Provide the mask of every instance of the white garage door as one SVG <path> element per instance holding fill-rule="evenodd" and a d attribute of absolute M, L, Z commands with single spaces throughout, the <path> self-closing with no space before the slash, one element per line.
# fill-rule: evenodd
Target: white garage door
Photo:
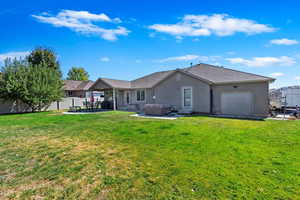
<path fill-rule="evenodd" d="M 251 92 L 225 92 L 221 94 L 221 110 L 222 114 L 241 115 L 249 115 L 252 113 L 253 101 L 253 96 Z"/>

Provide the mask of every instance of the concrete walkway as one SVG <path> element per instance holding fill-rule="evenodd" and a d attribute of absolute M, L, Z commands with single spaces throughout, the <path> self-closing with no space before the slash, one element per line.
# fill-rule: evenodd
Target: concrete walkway
<path fill-rule="evenodd" d="M 178 117 L 182 117 L 182 115 L 168 116 L 155 116 L 140 114 L 134 114 L 129 116 L 136 117 L 144 118 L 157 119 L 172 120 L 174 120 L 178 118 Z"/>

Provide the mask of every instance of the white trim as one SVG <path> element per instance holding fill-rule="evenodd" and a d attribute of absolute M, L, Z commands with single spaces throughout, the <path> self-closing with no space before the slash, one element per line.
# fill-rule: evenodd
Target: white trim
<path fill-rule="evenodd" d="M 113 90 L 113 110 L 116 110 L 116 91 L 114 87 Z"/>
<path fill-rule="evenodd" d="M 129 100 L 131 100 L 130 95 L 131 97 L 130 92 L 131 91 L 125 90 L 124 93 L 124 105 L 129 105 L 131 101 Z M 127 95 L 128 97 L 128 103 L 127 100 Z"/>
<path fill-rule="evenodd" d="M 184 86 L 183 88 L 182 86 L 181 92 L 182 96 L 181 94 L 182 98 L 182 110 L 191 111 L 193 108 L 193 87 L 189 86 Z M 189 107 L 184 106 L 184 90 L 186 89 L 191 89 L 191 106 Z"/>
<path fill-rule="evenodd" d="M 146 89 L 136 89 L 135 96 L 135 101 L 138 102 L 145 102 L 146 100 Z M 139 100 L 137 99 L 137 95 L 138 91 L 144 91 L 144 100 Z"/>

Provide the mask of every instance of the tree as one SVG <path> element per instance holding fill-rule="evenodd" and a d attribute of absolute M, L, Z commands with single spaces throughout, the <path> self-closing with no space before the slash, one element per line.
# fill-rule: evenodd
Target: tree
<path fill-rule="evenodd" d="M 27 56 L 27 60 L 29 64 L 34 65 L 39 65 L 54 69 L 58 71 L 60 71 L 59 62 L 57 61 L 57 57 L 55 52 L 52 49 L 44 47 L 37 47 Z"/>
<path fill-rule="evenodd" d="M 89 79 L 89 75 L 88 72 L 86 72 L 84 68 L 80 67 L 73 67 L 69 70 L 67 80 L 76 80 L 85 81 Z"/>
<path fill-rule="evenodd" d="M 26 90 L 26 63 L 24 60 L 20 60 L 14 59 L 15 60 L 7 59 L 6 58 L 4 65 L 2 69 L 0 84 L 0 98 L 4 99 L 5 100 L 10 100 L 14 102 L 21 100 Z"/>
<path fill-rule="evenodd" d="M 17 103 L 21 102 L 27 105 L 34 111 L 40 111 L 43 109 L 48 107 L 52 102 L 57 101 L 61 99 L 63 95 L 62 86 L 63 88 L 63 82 L 61 79 L 61 74 L 58 63 L 55 55 L 50 55 L 48 50 L 46 49 L 46 53 L 40 52 L 38 54 L 44 55 L 48 55 L 49 59 L 42 59 L 40 63 L 36 62 L 32 62 L 30 55 L 25 59 L 18 59 L 11 60 L 9 59 L 5 61 L 5 64 L 1 71 L 2 73 L 2 77 L 0 80 L 0 98 L 7 100 L 13 101 Z M 54 60 L 57 65 L 53 66 Z M 34 53 L 29 54 L 34 56 Z"/>
<path fill-rule="evenodd" d="M 60 73 L 56 70 L 47 67 L 42 65 L 29 65 L 27 69 L 26 78 L 26 90 L 22 99 L 24 103 L 31 107 L 32 111 L 40 111 L 45 108 L 49 107 L 49 105 L 53 102 L 60 100 L 63 94 L 62 91 L 63 83 L 60 77 Z"/>

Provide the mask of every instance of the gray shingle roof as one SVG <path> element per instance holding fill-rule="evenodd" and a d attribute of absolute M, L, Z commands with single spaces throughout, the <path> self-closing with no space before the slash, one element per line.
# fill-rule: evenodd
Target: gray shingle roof
<path fill-rule="evenodd" d="M 122 80 L 111 79 L 105 78 L 101 78 L 102 81 L 115 88 L 129 88 L 131 87 L 131 83 L 130 81 Z"/>
<path fill-rule="evenodd" d="M 156 72 L 151 74 L 140 78 L 135 80 L 131 81 L 131 87 L 134 88 L 150 88 L 155 85 L 162 80 L 168 76 L 176 70 L 168 70 L 170 71 L 166 71 Z"/>
<path fill-rule="evenodd" d="M 92 86 L 94 82 L 92 81 L 82 81 L 68 80 L 64 80 L 64 84 L 63 89 L 69 91 L 74 91 L 89 90 L 91 86 Z"/>
<path fill-rule="evenodd" d="M 132 81 L 117 80 L 113 79 L 101 78 L 104 82 L 115 88 L 151 88 L 174 72 L 179 71 L 208 82 L 211 84 L 234 83 L 246 82 L 269 81 L 274 81 L 275 79 L 268 77 L 263 76 L 245 72 L 243 72 L 227 68 L 215 66 L 207 64 L 199 64 L 186 68 L 166 71 L 156 72 L 134 80 Z"/>
<path fill-rule="evenodd" d="M 242 82 L 263 81 L 270 81 L 275 80 L 272 78 L 263 76 L 250 73 L 243 72 L 227 68 L 221 67 L 205 64 L 199 64 L 191 67 L 185 68 L 184 67 L 183 71 L 186 71 L 201 78 L 208 80 L 214 83 L 215 84 L 227 83 L 236 82 Z"/>

